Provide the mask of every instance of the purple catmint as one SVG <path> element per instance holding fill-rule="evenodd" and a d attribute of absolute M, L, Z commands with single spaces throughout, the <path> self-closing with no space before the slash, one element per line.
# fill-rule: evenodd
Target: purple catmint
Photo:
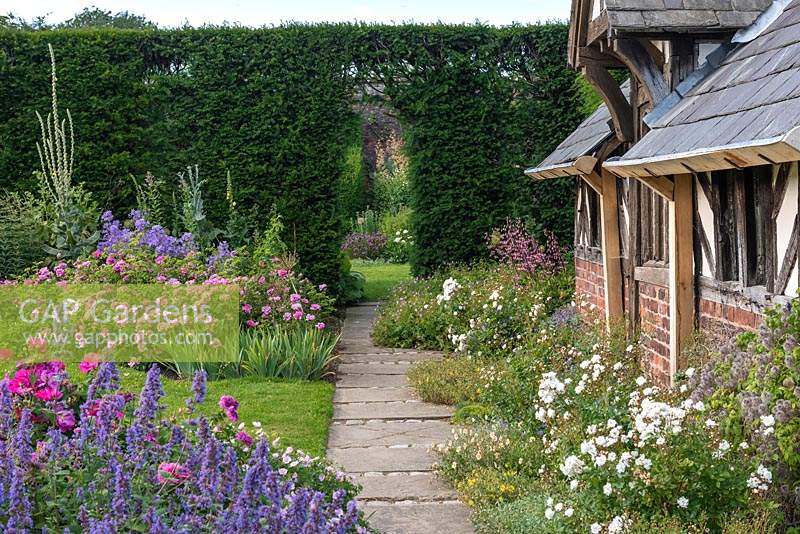
<path fill-rule="evenodd" d="M 217 271 L 220 267 L 224 265 L 227 260 L 235 256 L 235 250 L 231 249 L 227 241 L 221 241 L 217 246 L 217 250 L 207 258 L 206 263 L 207 266 L 211 272 Z"/>
<path fill-rule="evenodd" d="M 25 485 L 23 469 L 16 465 L 12 467 L 9 490 L 8 521 L 6 525 L 7 532 L 15 532 L 24 533 L 33 527 L 33 521 L 31 515 L 31 506 Z"/>
<path fill-rule="evenodd" d="M 87 391 L 87 403 L 104 394 L 104 393 L 116 391 L 119 387 L 119 372 L 116 366 L 113 362 L 104 362 L 99 365 L 96 374 Z"/>
<path fill-rule="evenodd" d="M 194 374 L 192 385 L 193 398 L 187 400 L 186 405 L 191 408 L 193 404 L 195 405 L 202 404 L 205 400 L 207 389 L 207 372 L 203 369 L 198 369 Z"/>
<path fill-rule="evenodd" d="M 33 449 L 31 442 L 33 427 L 30 410 L 24 408 L 20 415 L 16 431 L 13 436 L 10 453 L 13 457 L 16 466 L 26 472 L 31 464 Z"/>
<path fill-rule="evenodd" d="M 111 489 L 112 498 L 111 509 L 114 519 L 117 525 L 124 525 L 129 510 L 130 490 L 130 486 L 131 482 L 129 473 L 127 473 L 125 469 L 113 456 L 109 464 L 110 470 L 112 475 L 113 485 Z"/>

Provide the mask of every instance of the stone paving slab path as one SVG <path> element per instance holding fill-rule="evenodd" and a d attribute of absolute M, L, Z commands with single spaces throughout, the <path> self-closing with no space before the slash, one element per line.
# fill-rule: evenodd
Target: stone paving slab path
<path fill-rule="evenodd" d="M 334 399 L 334 413 L 328 441 L 328 458 L 339 465 L 364 488 L 359 500 L 372 527 L 387 534 L 468 534 L 473 532 L 468 508 L 457 500 L 457 494 L 432 472 L 433 456 L 429 448 L 448 439 L 451 429 L 448 420 L 454 410 L 449 407 L 420 402 L 407 382 L 406 373 L 412 362 L 443 357 L 437 352 L 377 347 L 371 342 L 370 334 L 378 304 L 372 303 L 349 308 L 338 349 L 340 362 Z"/>

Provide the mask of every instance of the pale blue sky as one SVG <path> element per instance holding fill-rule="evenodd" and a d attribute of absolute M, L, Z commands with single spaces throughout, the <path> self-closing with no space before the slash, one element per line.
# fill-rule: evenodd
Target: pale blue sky
<path fill-rule="evenodd" d="M 126 11 L 142 15 L 164 26 L 179 26 L 186 22 L 196 26 L 206 23 L 218 24 L 226 21 L 251 26 L 278 24 L 282 21 L 341 21 L 400 22 L 404 21 L 429 22 L 443 21 L 453 23 L 478 21 L 496 25 L 506 25 L 514 22 L 529 23 L 558 19 L 565 20 L 569 17 L 570 0 L 394 0 L 390 1 L 368 0 L 185 0 L 3 0 L 0 4 L 0 12 L 11 12 L 26 19 L 48 14 L 47 22 L 59 22 L 92 5 L 115 12 Z"/>

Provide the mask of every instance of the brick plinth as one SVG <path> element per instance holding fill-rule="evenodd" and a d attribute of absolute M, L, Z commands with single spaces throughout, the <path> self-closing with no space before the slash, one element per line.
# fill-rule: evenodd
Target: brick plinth
<path fill-rule="evenodd" d="M 639 282 L 639 317 L 642 339 L 645 350 L 645 361 L 653 376 L 660 381 L 668 382 L 670 373 L 670 324 L 669 289 L 660 286 L 644 282 Z"/>
<path fill-rule="evenodd" d="M 578 298 L 584 302 L 585 306 L 581 307 L 581 312 L 585 315 L 590 315 L 595 317 L 604 315 L 605 311 L 604 276 L 603 264 L 583 258 L 575 257 L 576 283 L 576 291 Z"/>

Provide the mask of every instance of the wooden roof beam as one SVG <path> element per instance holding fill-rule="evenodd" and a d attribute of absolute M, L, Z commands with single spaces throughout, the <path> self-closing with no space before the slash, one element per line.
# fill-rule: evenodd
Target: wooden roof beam
<path fill-rule="evenodd" d="M 670 88 L 658 63 L 658 58 L 653 56 L 651 48 L 643 45 L 640 41 L 632 39 L 618 39 L 613 41 L 613 53 L 623 62 L 642 85 L 646 91 L 651 104 L 655 106 L 670 94 Z"/>

